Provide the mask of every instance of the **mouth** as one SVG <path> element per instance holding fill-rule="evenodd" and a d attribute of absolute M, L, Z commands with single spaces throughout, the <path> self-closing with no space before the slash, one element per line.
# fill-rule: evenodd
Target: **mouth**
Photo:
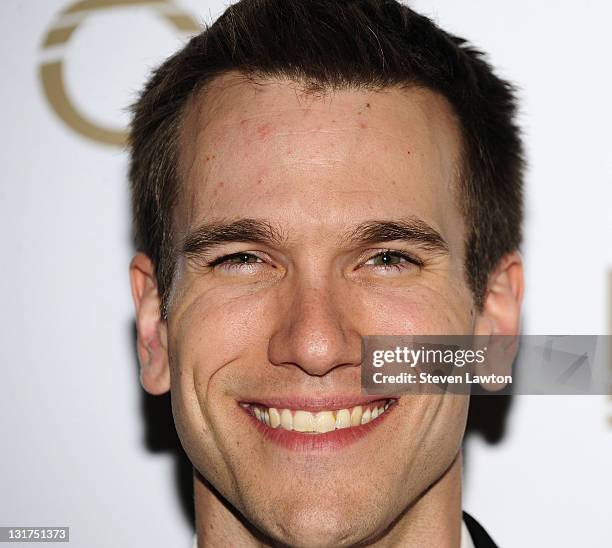
<path fill-rule="evenodd" d="M 325 408 L 321 404 L 313 405 L 303 405 L 306 409 L 298 407 L 267 404 L 263 402 L 239 402 L 240 407 L 250 417 L 252 425 L 266 438 L 287 448 L 295 450 L 307 450 L 338 449 L 358 440 L 376 428 L 396 406 L 397 398 L 388 398 L 362 402 L 355 405 Z"/>

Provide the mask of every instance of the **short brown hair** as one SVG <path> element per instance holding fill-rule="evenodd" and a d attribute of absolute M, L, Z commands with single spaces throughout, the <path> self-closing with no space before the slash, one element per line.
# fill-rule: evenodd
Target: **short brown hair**
<path fill-rule="evenodd" d="M 288 78 L 319 89 L 379 89 L 395 85 L 419 85 L 441 94 L 452 105 L 460 125 L 464 142 L 460 186 L 460 205 L 467 225 L 465 273 L 477 307 L 482 309 L 489 275 L 503 255 L 518 248 L 522 239 L 522 182 L 524 167 L 523 149 L 519 130 L 515 122 L 516 104 L 514 87 L 496 75 L 482 54 L 463 39 L 446 33 L 425 17 L 394 0 L 242 0 L 228 8 L 215 23 L 190 40 L 184 48 L 164 62 L 153 74 L 133 108 L 133 117 L 129 141 L 131 156 L 130 171 L 135 244 L 154 262 L 162 304 L 162 317 L 166 318 L 168 294 L 173 277 L 176 257 L 173 241 L 172 212 L 179 189 L 178 147 L 182 116 L 188 101 L 216 77 L 231 71 L 258 78 Z"/>

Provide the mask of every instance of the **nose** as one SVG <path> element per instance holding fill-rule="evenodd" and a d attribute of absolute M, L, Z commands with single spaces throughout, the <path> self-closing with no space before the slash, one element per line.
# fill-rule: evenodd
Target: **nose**
<path fill-rule="evenodd" d="M 349 298 L 343 299 L 328 286 L 321 285 L 315 286 L 293 288 L 289 299 L 283 299 L 284 305 L 278 319 L 278 327 L 269 340 L 269 360 L 275 365 L 300 368 L 306 373 L 313 376 L 322 376 L 341 366 L 357 367 L 361 362 L 361 337 L 351 324 Z"/>

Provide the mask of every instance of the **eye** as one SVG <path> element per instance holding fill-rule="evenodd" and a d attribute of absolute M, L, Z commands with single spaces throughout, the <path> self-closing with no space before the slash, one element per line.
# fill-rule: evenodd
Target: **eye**
<path fill-rule="evenodd" d="M 265 262 L 261 258 L 251 253 L 243 252 L 222 256 L 212 261 L 207 265 L 212 268 L 213 268 L 218 266 L 227 270 L 236 269 L 251 269 L 253 264 Z"/>
<path fill-rule="evenodd" d="M 365 262 L 364 264 L 369 266 L 380 267 L 384 269 L 391 269 L 402 270 L 407 268 L 411 268 L 415 266 L 422 266 L 422 262 L 408 254 L 400 251 L 386 250 L 376 254 Z"/>

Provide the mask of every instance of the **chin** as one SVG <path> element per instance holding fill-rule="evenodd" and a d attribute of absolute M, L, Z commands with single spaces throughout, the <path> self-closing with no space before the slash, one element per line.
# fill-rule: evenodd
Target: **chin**
<path fill-rule="evenodd" d="M 366 525 L 357 513 L 347 512 L 346 514 L 338 512 L 321 511 L 321 507 L 311 510 L 306 509 L 299 514 L 287 516 L 285 521 L 274 527 L 277 533 L 273 535 L 274 539 L 283 545 L 299 548 L 323 548 L 351 546 L 365 537 L 371 536 L 361 529 Z"/>
<path fill-rule="evenodd" d="M 347 498 L 342 504 L 333 504 L 333 492 L 331 497 L 322 496 L 315 501 L 298 503 L 294 500 L 286 504 L 278 502 L 273 516 L 268 515 L 263 519 L 253 519 L 266 534 L 273 539 L 275 546 L 289 546 L 297 548 L 324 548 L 351 546 L 363 541 L 374 538 L 392 521 L 393 516 L 386 520 L 381 514 L 381 506 L 367 501 L 359 501 L 352 497 Z"/>

